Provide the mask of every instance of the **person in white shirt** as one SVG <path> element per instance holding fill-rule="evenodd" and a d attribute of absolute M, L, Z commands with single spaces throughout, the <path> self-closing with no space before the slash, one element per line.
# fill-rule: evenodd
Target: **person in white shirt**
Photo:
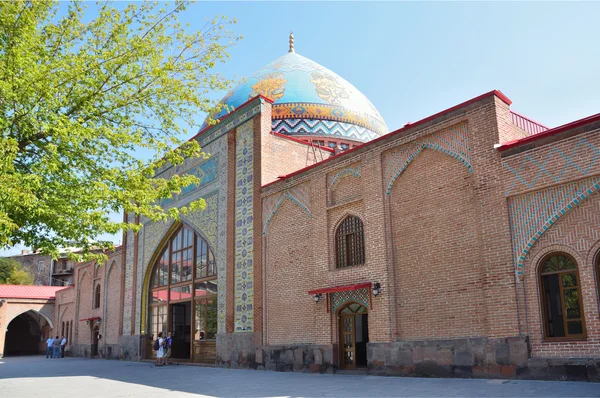
<path fill-rule="evenodd" d="M 66 339 L 63 335 L 62 338 L 60 345 L 61 353 L 61 358 L 64 358 L 64 356 L 66 345 L 67 340 Z"/>
<path fill-rule="evenodd" d="M 51 336 L 47 339 L 46 343 L 47 345 L 46 358 L 52 358 L 52 348 L 54 340 Z"/>

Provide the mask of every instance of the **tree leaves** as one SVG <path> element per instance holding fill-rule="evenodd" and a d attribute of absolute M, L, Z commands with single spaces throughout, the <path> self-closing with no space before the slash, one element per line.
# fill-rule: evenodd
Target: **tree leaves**
<path fill-rule="evenodd" d="M 109 220 L 109 212 L 124 211 L 154 220 L 177 218 L 183 212 L 202 209 L 205 203 L 201 200 L 185 208 L 164 210 L 156 203 L 198 180 L 195 176 L 176 176 L 168 180 L 156 177 L 156 171 L 167 164 L 181 164 L 187 157 L 206 157 L 196 141 L 181 142 L 198 113 L 217 114 L 222 106 L 206 98 L 208 92 L 228 89 L 232 82 L 214 72 L 214 66 L 229 59 L 227 49 L 241 38 L 228 30 L 232 23 L 224 16 L 215 17 L 195 32 L 181 26 L 177 17 L 191 5 L 187 0 L 164 4 L 143 2 L 117 7 L 108 2 L 98 4 L 98 16 L 91 20 L 85 18 L 84 2 L 70 2 L 66 13 L 59 17 L 57 1 L 0 2 L 0 187 L 0 248 L 20 243 L 54 254 L 59 246 L 77 246 L 83 248 L 80 258 L 92 259 L 98 251 L 91 248 L 110 248 L 109 242 L 97 242 L 98 235 L 129 229 L 137 230 L 138 226 Z M 155 155 L 149 160 L 141 160 L 136 155 L 141 150 L 150 150 Z"/>

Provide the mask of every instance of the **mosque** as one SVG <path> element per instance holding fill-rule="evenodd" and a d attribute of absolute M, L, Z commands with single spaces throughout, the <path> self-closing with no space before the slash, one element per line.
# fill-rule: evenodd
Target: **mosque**
<path fill-rule="evenodd" d="M 511 110 L 511 99 L 494 90 L 391 132 L 375 107 L 357 88 L 328 69 L 296 53 L 292 36 L 288 53 L 263 67 L 222 99 L 229 109 L 218 116 L 220 123 L 204 126 L 194 138 L 210 156 L 207 160 L 188 159 L 181 165 L 161 169 L 161 178 L 192 172 L 201 182 L 162 202 L 163 207 L 181 206 L 203 197 L 206 209 L 183 217 L 180 222 L 153 222 L 128 213 L 125 219 L 144 225 L 139 233 L 126 233 L 122 247 L 101 267 L 91 262 L 74 267 L 74 286 L 57 291 L 53 327 L 70 333 L 69 354 L 143 360 L 153 358 L 152 342 L 159 332 L 173 332 L 172 360 L 260 370 L 319 372 L 353 370 L 392 375 L 600 380 L 599 263 L 600 259 L 600 114 L 551 129 Z"/>

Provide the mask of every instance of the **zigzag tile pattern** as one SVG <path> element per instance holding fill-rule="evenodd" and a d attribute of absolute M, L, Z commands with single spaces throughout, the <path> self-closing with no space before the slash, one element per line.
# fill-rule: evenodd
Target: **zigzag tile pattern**
<path fill-rule="evenodd" d="M 421 138 L 394 149 L 386 155 L 384 167 L 384 180 L 386 184 L 386 194 L 390 195 L 393 184 L 396 180 L 414 159 L 426 148 L 439 151 L 455 158 L 465 165 L 471 173 L 472 172 L 471 157 L 471 151 L 469 141 L 469 134 L 466 123 L 462 123 Z"/>
<path fill-rule="evenodd" d="M 577 206 L 592 194 L 600 189 L 600 176 L 595 176 L 583 180 L 555 186 L 545 189 L 510 198 L 508 202 L 512 236 L 512 242 L 517 276 L 520 281 L 523 277 L 524 271 L 524 262 L 531 249 L 543 234 L 562 216 Z"/>
<path fill-rule="evenodd" d="M 333 189 L 338 182 L 342 179 L 346 177 L 353 176 L 357 178 L 361 178 L 362 174 L 362 167 L 359 165 L 353 166 L 345 168 L 339 171 L 334 175 L 330 179 L 328 185 L 328 189 Z"/>
<path fill-rule="evenodd" d="M 297 205 L 311 217 L 313 216 L 309 208 L 310 204 L 309 191 L 309 185 L 305 183 L 290 188 L 265 198 L 263 202 L 263 235 L 267 235 L 268 227 L 273 217 L 284 202 L 288 200 Z"/>
<path fill-rule="evenodd" d="M 513 190 L 528 190 L 533 189 L 542 184 L 553 184 L 563 182 L 564 180 L 587 176 L 593 173 L 597 173 L 600 166 L 600 148 L 594 145 L 584 137 L 580 137 L 577 141 L 573 148 L 567 152 L 555 146 L 547 147 L 545 156 L 540 156 L 538 151 L 534 154 L 525 154 L 519 164 L 512 164 L 511 159 L 507 159 L 502 162 L 503 166 L 513 174 L 514 178 L 505 195 L 509 196 Z M 584 156 L 590 150 L 593 156 Z M 537 170 L 531 174 L 531 169 Z"/>
<path fill-rule="evenodd" d="M 311 119 L 285 119 L 283 120 L 273 120 L 272 125 L 272 130 L 278 133 L 289 135 L 306 135 L 325 136 L 342 137 L 353 140 L 363 142 L 369 141 L 378 137 L 378 134 L 364 127 L 336 121 Z"/>

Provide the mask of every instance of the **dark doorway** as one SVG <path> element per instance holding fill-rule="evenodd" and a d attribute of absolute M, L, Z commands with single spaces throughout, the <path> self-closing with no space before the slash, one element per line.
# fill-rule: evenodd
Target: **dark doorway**
<path fill-rule="evenodd" d="M 351 303 L 342 309 L 339 314 L 339 324 L 340 338 L 339 342 L 340 350 L 340 368 L 345 369 L 353 369 L 367 367 L 367 344 L 369 340 L 368 331 L 368 319 L 367 308 L 357 303 Z"/>
<path fill-rule="evenodd" d="M 183 303 L 171 304 L 171 322 L 172 340 L 172 358 L 186 359 L 190 359 L 191 343 L 191 302 L 185 302 Z"/>
<path fill-rule="evenodd" d="M 9 324 L 6 333 L 4 355 L 36 355 L 40 354 L 40 343 L 42 340 L 40 325 L 38 319 L 38 315 L 29 311 L 16 317 Z"/>
<path fill-rule="evenodd" d="M 99 329 L 99 325 L 95 325 L 93 328 L 92 333 L 92 346 L 91 353 L 92 357 L 94 357 L 98 356 L 98 347 L 100 336 Z"/>

